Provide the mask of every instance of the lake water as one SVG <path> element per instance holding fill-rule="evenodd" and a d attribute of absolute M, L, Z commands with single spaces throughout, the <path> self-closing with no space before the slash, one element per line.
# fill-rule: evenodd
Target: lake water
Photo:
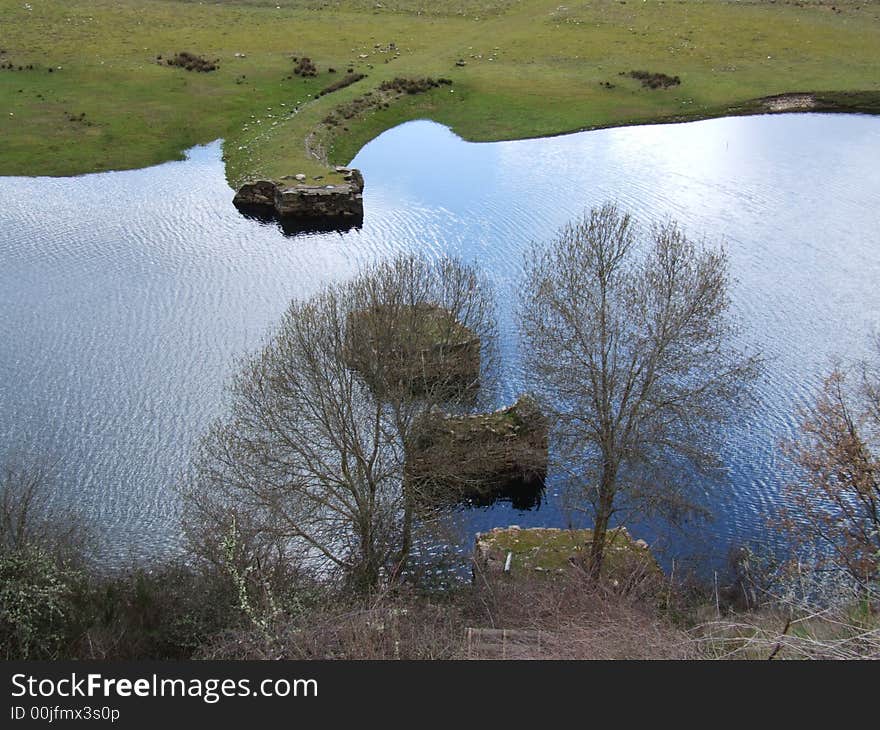
<path fill-rule="evenodd" d="M 783 478 L 776 443 L 795 429 L 797 406 L 804 404 L 833 356 L 863 357 L 880 318 L 880 117 L 805 114 L 722 119 L 683 124 L 603 130 L 538 140 L 471 145 L 431 122 L 412 122 L 387 132 L 363 148 L 353 162 L 366 176 L 364 228 L 343 233 L 285 236 L 276 225 L 247 220 L 232 207 L 218 142 L 190 150 L 187 159 L 147 169 L 63 178 L 0 178 L 0 461 L 14 454 L 42 454 L 52 471 L 55 500 L 81 509 L 104 532 L 103 555 L 107 565 L 173 552 L 179 544 L 173 484 L 188 461 L 194 441 L 223 406 L 223 388 L 237 357 L 260 346 L 292 297 L 308 296 L 324 282 L 350 276 L 361 263 L 403 251 L 456 255 L 484 266 L 497 288 L 506 365 L 503 400 L 514 397 L 529 377 L 519 368 L 513 313 L 524 250 L 532 240 L 547 240 L 566 221 L 591 206 L 614 200 L 644 221 L 674 216 L 692 236 L 726 242 L 737 283 L 733 296 L 748 342 L 764 351 L 768 361 L 756 412 L 732 425 L 727 441 L 728 485 L 710 499 L 717 518 L 686 543 L 648 523 L 637 534 L 669 543 L 675 552 L 722 557 L 728 545 L 759 536 L 777 501 Z M 466 535 L 496 525 L 568 525 L 552 484 L 540 510 L 520 513 L 506 504 L 466 514 Z"/>

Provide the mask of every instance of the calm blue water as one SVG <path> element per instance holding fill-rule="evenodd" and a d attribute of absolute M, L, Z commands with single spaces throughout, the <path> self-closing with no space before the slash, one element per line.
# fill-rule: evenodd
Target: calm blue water
<path fill-rule="evenodd" d="M 880 321 L 880 118 L 850 115 L 784 115 L 605 130 L 539 140 L 485 144 L 466 144 L 443 126 L 417 121 L 389 131 L 366 146 L 352 162 L 366 174 L 364 227 L 355 232 L 287 237 L 274 225 L 247 220 L 232 207 L 218 142 L 191 150 L 187 160 L 141 170 L 62 178 L 0 178 L 0 456 L 43 454 L 51 467 L 56 501 L 80 508 L 103 532 L 107 564 L 174 551 L 179 542 L 172 485 L 188 461 L 194 441 L 223 406 L 223 384 L 235 367 L 235 358 L 257 347 L 277 322 L 290 298 L 310 295 L 324 282 L 350 276 L 361 263 L 402 251 L 457 255 L 483 265 L 497 286 L 506 364 L 502 401 L 526 387 L 529 375 L 520 369 L 512 317 L 524 248 L 533 240 L 548 239 L 565 221 L 594 205 L 613 199 L 644 221 L 672 216 L 692 235 L 726 243 L 737 282 L 733 297 L 748 341 L 769 358 L 756 412 L 732 425 L 727 442 L 728 486 L 710 499 L 717 519 L 699 530 L 700 540 L 683 542 L 654 525 L 641 526 L 638 533 L 671 545 L 677 553 L 724 554 L 728 545 L 759 536 L 778 499 L 781 480 L 776 443 L 796 426 L 796 408 L 805 402 L 833 356 L 862 357 Z M 551 487 L 542 509 L 524 514 L 504 505 L 468 513 L 464 539 L 495 524 L 567 525 L 568 519 Z"/>

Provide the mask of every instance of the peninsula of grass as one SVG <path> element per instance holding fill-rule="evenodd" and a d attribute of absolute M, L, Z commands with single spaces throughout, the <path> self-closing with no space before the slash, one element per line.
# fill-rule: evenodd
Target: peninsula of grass
<path fill-rule="evenodd" d="M 182 0 L 67 0 L 63 2 L 0 0 L 0 175 L 64 175 L 139 167 L 179 158 L 191 146 L 223 137 L 228 180 L 234 188 L 247 180 L 300 174 L 333 182 L 331 163 L 347 164 L 363 144 L 390 127 L 415 118 L 434 118 L 468 140 L 483 141 L 542 136 L 605 126 L 703 118 L 727 114 L 789 110 L 783 103 L 770 110 L 760 99 L 793 93 L 810 94 L 813 109 L 877 112 L 880 106 L 880 3 L 845 0 L 738 0 L 601 0 L 560 4 L 559 0 L 452 0 L 442 3 L 401 0 L 226 0 L 204 3 Z M 156 60 L 184 52 L 217 62 L 211 73 L 194 73 Z M 389 93 L 396 79 L 449 79 L 417 93 Z M 657 79 L 678 79 L 679 83 L 651 88 L 629 74 L 634 69 Z M 302 74 L 302 57 L 315 67 Z M 357 111 L 348 118 L 335 112 L 353 108 Z M 340 84 L 340 79 L 356 77 L 358 83 Z"/>

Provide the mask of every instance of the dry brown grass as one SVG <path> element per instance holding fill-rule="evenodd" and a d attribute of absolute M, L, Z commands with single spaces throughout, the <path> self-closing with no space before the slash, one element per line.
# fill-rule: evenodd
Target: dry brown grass
<path fill-rule="evenodd" d="M 475 592 L 485 621 L 491 628 L 531 632 L 533 639 L 526 647 L 508 654 L 506 658 L 591 660 L 596 659 L 673 659 L 696 658 L 697 649 L 684 633 L 662 617 L 659 607 L 664 588 L 655 572 L 639 571 L 596 586 L 591 584 L 586 571 L 575 567 L 561 575 L 525 575 L 509 581 L 503 576 L 477 576 L 479 587 Z M 490 643 L 483 648 L 471 645 L 471 658 L 497 658 Z"/>
<path fill-rule="evenodd" d="M 465 627 L 461 608 L 455 604 L 404 594 L 379 596 L 365 603 L 348 602 L 343 599 L 327 601 L 322 609 L 311 611 L 306 616 L 281 619 L 267 633 L 255 629 L 226 631 L 202 647 L 196 658 L 209 659 L 347 659 L 370 660 L 407 659 L 452 659 L 463 655 Z"/>
<path fill-rule="evenodd" d="M 833 660 L 880 659 L 880 595 L 859 591 L 836 595 L 831 601 L 817 592 L 811 592 L 806 599 L 795 597 L 790 593 L 767 596 L 765 606 L 757 610 L 730 615 L 701 623 L 690 632 L 696 649 L 710 659 L 766 659 Z"/>
<path fill-rule="evenodd" d="M 588 660 L 597 659 L 698 659 L 702 647 L 660 615 L 658 608 L 659 586 L 654 577 L 633 576 L 632 580 L 592 587 L 584 570 L 574 569 L 562 575 L 507 576 L 477 574 L 474 585 L 464 586 L 442 597 L 424 595 L 404 590 L 379 596 L 366 603 L 327 602 L 325 608 L 298 619 L 285 619 L 265 633 L 254 630 L 227 632 L 202 649 L 199 657 L 213 659 L 542 659 Z"/>

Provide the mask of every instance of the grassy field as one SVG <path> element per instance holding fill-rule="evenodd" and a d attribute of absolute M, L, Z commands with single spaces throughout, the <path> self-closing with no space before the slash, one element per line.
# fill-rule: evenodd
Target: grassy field
<path fill-rule="evenodd" d="M 326 162 L 347 163 L 364 143 L 391 126 L 413 118 L 433 118 L 469 140 L 509 139 L 554 134 L 586 128 L 677 118 L 697 118 L 750 109 L 749 100 L 782 92 L 823 91 L 832 102 L 844 91 L 860 92 L 844 101 L 859 110 L 880 108 L 880 3 L 850 0 L 787 2 L 704 0 L 599 0 L 561 5 L 559 0 L 369 0 L 226 0 L 219 2 L 115 0 L 0 0 L 0 67 L 0 95 L 0 175 L 64 175 L 144 166 L 179 157 L 186 147 L 223 137 L 228 179 L 234 187 L 250 177 L 280 177 L 288 174 L 327 175 Z M 321 122 L 336 109 L 397 76 L 447 77 L 455 83 L 372 107 L 332 128 Z M 188 72 L 156 61 L 184 50 L 220 60 L 220 69 L 209 73 Z M 640 69 L 680 76 L 681 85 L 652 91 L 620 73 Z M 344 76 L 349 68 L 368 77 L 339 91 L 315 99 L 318 91 Z M 309 56 L 318 67 L 318 76 L 306 79 L 293 75 L 293 56 Z"/>

